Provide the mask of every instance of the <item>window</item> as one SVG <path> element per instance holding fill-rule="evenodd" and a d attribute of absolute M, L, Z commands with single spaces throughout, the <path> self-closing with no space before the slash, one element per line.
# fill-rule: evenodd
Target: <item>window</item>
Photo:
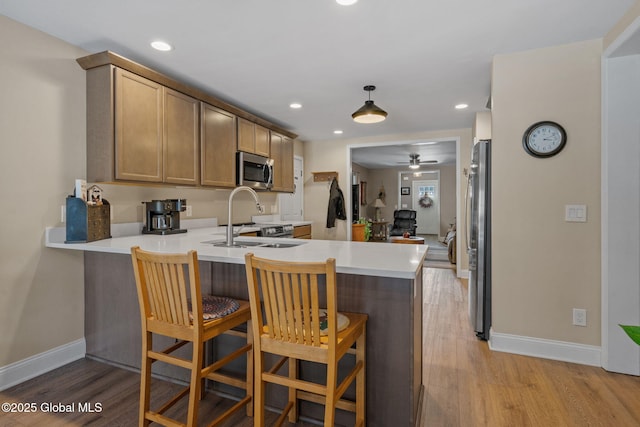
<path fill-rule="evenodd" d="M 433 197 L 435 192 L 435 187 L 433 186 L 419 186 L 418 189 L 418 197 L 421 198 L 425 196 Z"/>

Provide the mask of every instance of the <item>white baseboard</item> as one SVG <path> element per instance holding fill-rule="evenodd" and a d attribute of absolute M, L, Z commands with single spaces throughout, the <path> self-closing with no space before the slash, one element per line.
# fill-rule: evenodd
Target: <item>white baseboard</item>
<path fill-rule="evenodd" d="M 555 360 L 600 367 L 601 365 L 601 347 L 568 342 L 558 341 L 529 337 L 498 333 L 491 331 L 490 333 L 489 346 L 491 350 Z"/>
<path fill-rule="evenodd" d="M 77 340 L 52 349 L 0 368 L 0 392 L 35 377 L 74 361 L 85 357 L 86 349 L 86 343 L 84 337 Z"/>

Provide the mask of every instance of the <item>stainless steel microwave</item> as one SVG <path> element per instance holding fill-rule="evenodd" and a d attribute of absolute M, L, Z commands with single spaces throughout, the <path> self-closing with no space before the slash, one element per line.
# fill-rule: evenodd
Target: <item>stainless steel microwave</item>
<path fill-rule="evenodd" d="M 273 185 L 273 160 L 266 157 L 240 151 L 236 155 L 237 162 L 236 167 L 236 181 L 237 185 L 242 185 L 257 189 L 270 189 Z"/>

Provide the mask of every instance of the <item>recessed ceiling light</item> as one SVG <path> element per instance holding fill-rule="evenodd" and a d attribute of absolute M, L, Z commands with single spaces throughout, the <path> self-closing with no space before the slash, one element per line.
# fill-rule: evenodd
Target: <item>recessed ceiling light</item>
<path fill-rule="evenodd" d="M 455 109 L 464 109 L 468 108 L 468 104 L 460 103 L 462 104 L 457 104 L 455 107 Z"/>
<path fill-rule="evenodd" d="M 298 103 L 291 103 L 290 106 L 290 108 L 295 109 L 300 109 L 302 106 L 302 104 Z"/>
<path fill-rule="evenodd" d="M 431 141 L 427 142 L 420 142 L 412 144 L 413 145 L 418 145 L 416 146 L 425 145 L 433 145 L 437 144 L 437 141 Z"/>
<path fill-rule="evenodd" d="M 334 132 L 332 133 L 337 134 L 343 134 L 343 131 L 341 130 L 334 130 Z"/>
<path fill-rule="evenodd" d="M 172 46 L 166 42 L 157 40 L 158 41 L 155 41 L 151 42 L 151 46 L 155 49 L 161 51 L 168 51 L 172 50 Z"/>
<path fill-rule="evenodd" d="M 336 0 L 336 2 L 340 5 L 347 6 L 355 4 L 358 0 Z"/>

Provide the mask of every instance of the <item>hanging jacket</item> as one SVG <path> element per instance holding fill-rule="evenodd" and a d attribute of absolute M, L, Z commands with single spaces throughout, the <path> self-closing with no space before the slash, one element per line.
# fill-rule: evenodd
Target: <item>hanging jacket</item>
<path fill-rule="evenodd" d="M 342 192 L 338 185 L 337 179 L 334 178 L 331 183 L 327 215 L 326 227 L 331 228 L 335 227 L 335 219 L 345 220 L 347 219 L 346 214 L 344 197 Z"/>

